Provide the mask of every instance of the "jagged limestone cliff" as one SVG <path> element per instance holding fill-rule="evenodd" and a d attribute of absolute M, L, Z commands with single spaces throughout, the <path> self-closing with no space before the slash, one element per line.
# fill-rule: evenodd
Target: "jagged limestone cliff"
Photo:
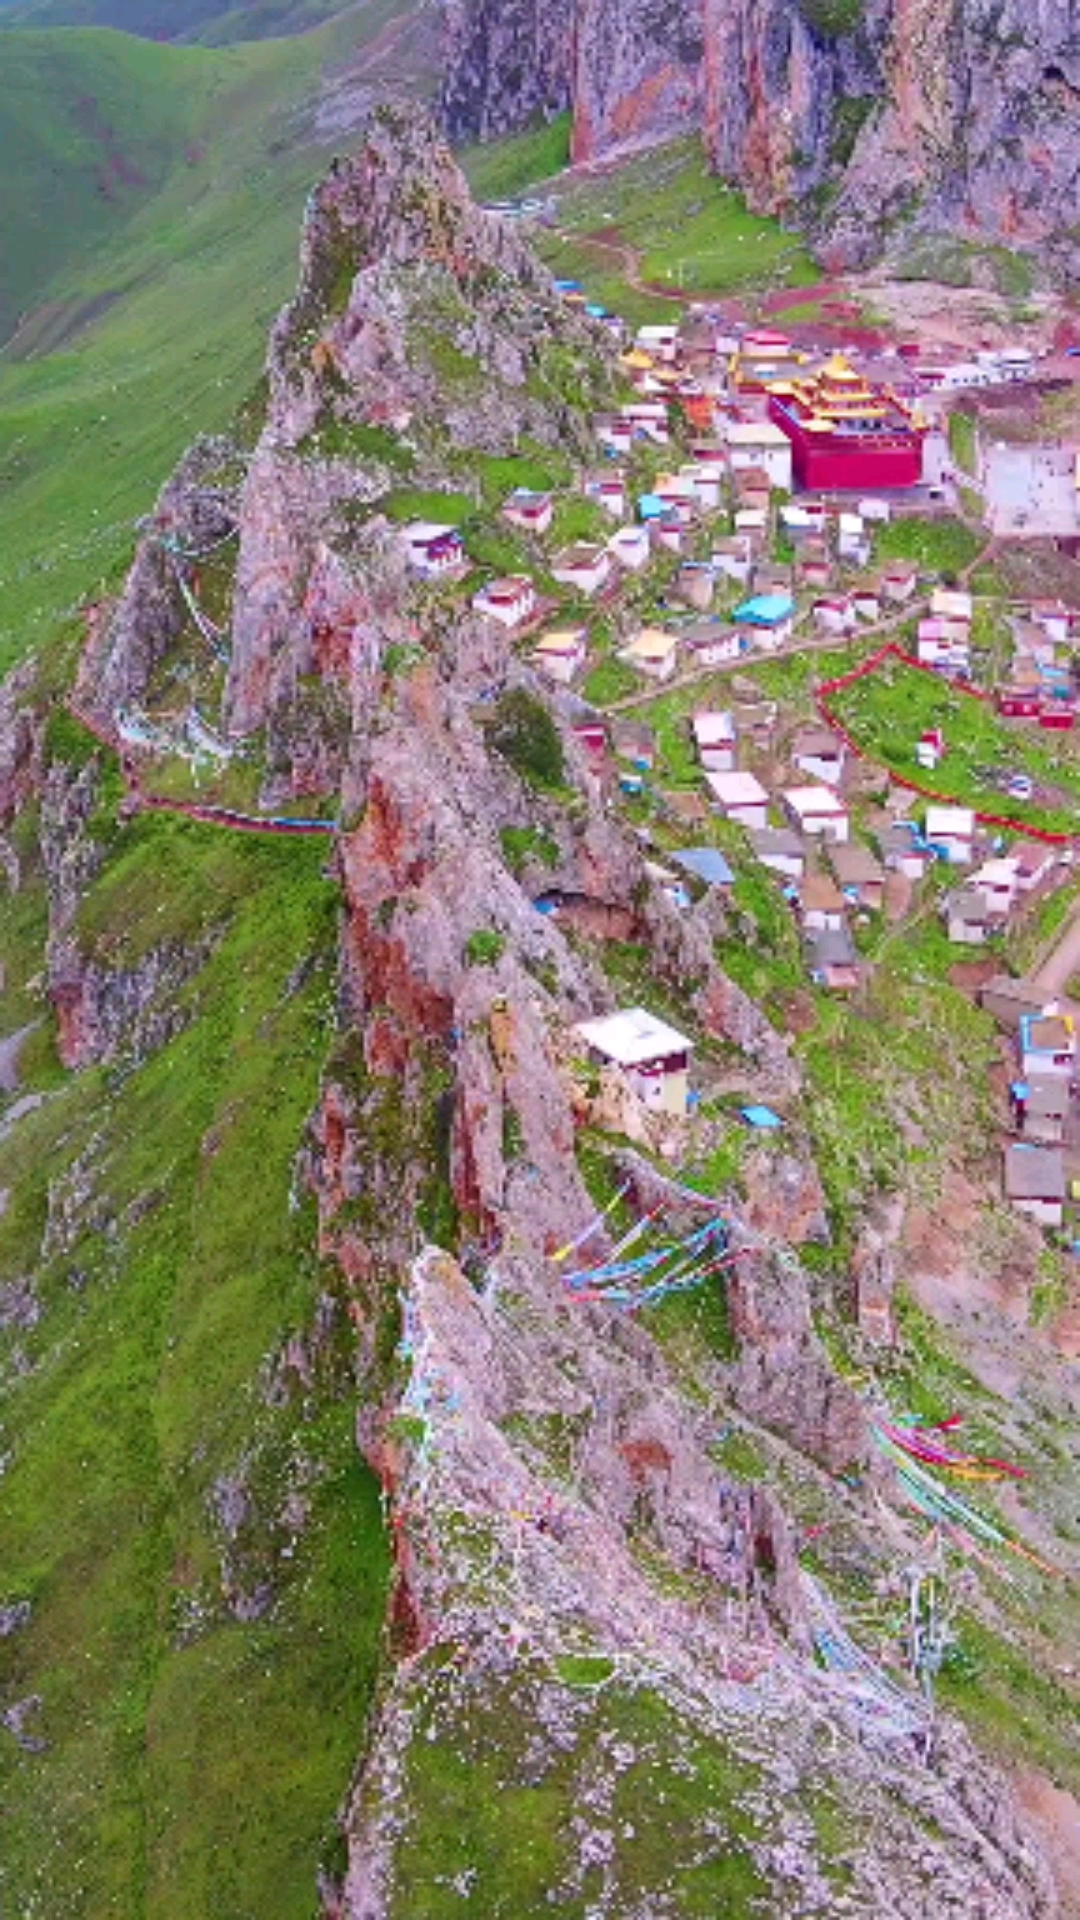
<path fill-rule="evenodd" d="M 788 0 L 577 0 L 565 14 L 522 0 L 493 7 L 488 0 L 458 0 L 451 17 L 444 112 L 454 138 L 484 138 L 524 125 L 537 110 L 571 108 L 576 158 L 590 161 L 700 125 L 718 173 L 745 189 L 754 208 L 809 222 L 829 262 L 863 265 L 886 249 L 900 229 L 1037 252 L 1063 275 L 1073 270 L 1077 253 L 1076 186 L 1080 155 L 1074 127 L 1080 85 L 1074 8 L 1062 0 Z"/>
<path fill-rule="evenodd" d="M 672 906 L 571 727 L 575 708 L 541 686 L 505 631 L 470 612 L 468 582 L 417 585 L 404 571 L 397 520 L 442 505 L 465 523 L 475 566 L 547 568 L 551 553 L 497 532 L 496 505 L 524 473 L 571 486 L 590 411 L 615 378 L 605 335 L 562 305 L 526 249 L 478 211 L 422 114 L 388 107 L 311 200 L 299 288 L 274 331 L 255 442 L 201 446 L 162 494 L 118 606 L 94 609 L 70 715 L 60 673 L 17 680 L 0 706 L 3 822 L 23 863 L 4 908 L 19 964 L 10 986 L 57 1034 L 34 1107 L 3 1117 L 0 1328 L 5 1589 L 0 1591 L 4 1798 L 14 1835 L 0 1872 L 14 1912 L 235 1920 L 257 1911 L 345 1920 L 586 1912 L 610 1920 L 806 1914 L 1053 1920 L 1056 1892 L 1002 1775 L 946 1713 L 931 1730 L 917 1692 L 873 1668 L 829 1674 L 814 1657 L 815 1634 L 843 1646 L 845 1604 L 902 1610 L 914 1535 L 871 1466 L 867 1403 L 834 1365 L 823 1332 L 845 1308 L 812 1269 L 830 1236 L 792 1045 L 719 964 L 724 905 Z M 645 1214 L 685 1237 L 722 1206 L 729 1221 L 724 1277 L 635 1317 L 568 1295 L 559 1254 L 606 1208 L 594 1253 Z M 640 995 L 692 1030 L 710 1095 L 691 1119 L 651 1117 L 583 1056 L 573 1023 Z M 728 1128 L 716 1106 L 736 1085 L 785 1104 L 782 1146 L 709 1181 Z M 185 777 L 177 705 L 200 701 L 220 763 L 208 790 Z M 314 835 L 314 845 L 269 811 L 299 801 Z"/>

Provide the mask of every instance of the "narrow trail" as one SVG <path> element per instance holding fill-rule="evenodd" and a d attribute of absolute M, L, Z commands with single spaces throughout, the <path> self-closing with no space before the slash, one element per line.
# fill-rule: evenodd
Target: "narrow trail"
<path fill-rule="evenodd" d="M 21 1084 L 18 1065 L 22 1048 L 29 1037 L 43 1024 L 39 1018 L 0 1041 L 0 1092 L 12 1094 L 18 1092 Z"/>
<path fill-rule="evenodd" d="M 620 265 L 623 276 L 630 287 L 643 296 L 667 300 L 683 307 L 692 297 L 683 290 L 670 290 L 642 280 L 640 276 L 640 268 L 643 255 L 642 250 L 631 247 L 627 243 L 604 239 L 594 234 L 584 235 L 557 228 L 557 237 L 567 243 L 599 250 L 613 255 Z"/>
<path fill-rule="evenodd" d="M 296 837 L 337 834 L 337 821 L 283 816 L 257 816 L 230 808 L 149 793 L 143 789 L 139 771 L 130 755 L 102 724 L 72 703 L 68 706 L 72 716 L 105 748 L 117 756 L 126 791 L 125 808 L 130 815 L 143 811 L 164 812 L 183 816 L 197 823 L 244 833 L 260 833 Z"/>
<path fill-rule="evenodd" d="M 688 670 L 673 676 L 660 686 L 655 684 L 609 703 L 598 710 L 607 713 L 618 713 L 654 702 L 672 692 L 721 676 L 750 671 L 757 666 L 809 654 L 837 652 L 850 645 L 873 641 L 927 612 L 929 601 L 908 602 L 901 609 L 879 621 L 864 626 L 845 643 L 844 637 L 833 632 L 798 638 L 768 653 L 741 655 L 736 660 Z"/>
<path fill-rule="evenodd" d="M 1048 999 L 1059 997 L 1066 989 L 1073 978 L 1080 974 L 1080 902 L 1076 902 L 1061 931 L 1040 957 L 1029 975 L 1032 984 Z"/>

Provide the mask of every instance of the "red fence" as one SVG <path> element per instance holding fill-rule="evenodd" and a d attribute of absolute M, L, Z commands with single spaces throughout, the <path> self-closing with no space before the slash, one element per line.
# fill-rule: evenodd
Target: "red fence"
<path fill-rule="evenodd" d="M 913 670 L 930 675 L 954 692 L 984 702 L 990 697 L 983 691 L 941 675 L 908 653 L 897 642 L 888 642 L 847 674 L 819 684 L 813 693 L 820 717 L 859 760 L 868 760 L 867 756 L 833 713 L 829 703 L 832 696 L 876 672 L 890 655 Z M 975 817 L 980 823 L 1012 832 L 1051 845 L 1070 846 L 1076 835 L 1039 828 L 1018 818 L 974 810 Z M 937 804 L 960 805 L 955 795 L 948 795 L 889 769 L 889 777 L 899 786 Z"/>

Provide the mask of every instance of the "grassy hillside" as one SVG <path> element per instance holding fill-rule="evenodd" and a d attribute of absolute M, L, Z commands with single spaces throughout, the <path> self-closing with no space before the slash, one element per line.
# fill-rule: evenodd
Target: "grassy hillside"
<path fill-rule="evenodd" d="M 33 72 L 44 88 L 49 69 L 30 57 L 40 42 L 62 50 L 67 93 L 91 92 L 101 75 L 126 76 L 127 95 L 108 110 L 142 158 L 146 186 L 125 188 L 126 202 L 105 207 L 91 244 L 84 244 L 77 210 L 95 196 L 73 163 L 66 172 L 73 214 L 38 258 L 30 226 L 18 210 L 0 220 L 5 259 L 21 245 L 23 323 L 0 357 L 0 474 L 6 535 L 0 560 L 0 668 L 52 634 L 66 609 L 116 578 L 131 556 L 131 522 L 147 511 L 177 456 L 196 433 L 221 427 L 260 374 L 269 322 L 295 283 L 299 227 L 305 195 L 347 133 L 315 137 L 311 107 L 323 83 L 354 60 L 362 72 L 363 48 L 400 10 L 389 0 L 366 0 L 346 18 L 302 39 L 214 51 L 150 46 L 105 33 L 6 37 L 0 67 L 0 129 L 15 125 L 17 108 L 8 73 Z M 54 146 L 67 137 L 51 91 L 26 98 L 17 124 L 38 123 L 34 164 L 47 171 L 44 128 Z"/>
<path fill-rule="evenodd" d="M 41 1697 L 23 1727 L 26 1743 L 0 1741 L 0 1909 L 50 1920 L 192 1920 L 311 1919 L 318 1862 L 333 1858 L 335 1808 L 347 1787 L 375 1680 L 388 1570 L 377 1488 L 355 1454 L 353 1380 L 339 1277 L 315 1258 L 312 1210 L 295 1167 L 332 1020 L 337 894 L 321 874 L 326 849 L 294 841 L 257 843 L 158 818 L 116 835 L 114 787 L 106 776 L 93 827 L 108 844 L 104 931 L 88 918 L 77 937 L 103 964 L 132 963 L 167 931 L 172 953 L 195 954 L 194 976 L 178 995 L 190 1024 L 142 1067 L 61 1076 L 46 1021 L 23 1052 L 24 1085 L 44 1099 L 13 1132 L 0 1126 L 0 1177 L 13 1195 L 0 1223 L 0 1271 L 35 1275 L 35 1307 L 22 1315 L 0 1288 L 0 1379 L 3 1383 L 0 1605 L 30 1606 L 29 1622 L 0 1642 L 0 1704 Z M 44 888 L 28 817 L 20 825 L 26 885 L 0 902 L 6 980 L 0 1003 L 4 1031 L 42 1013 L 39 987 Z M 306 1359 L 283 1363 L 287 1340 L 302 1341 Z"/>
<path fill-rule="evenodd" d="M 197 41 L 216 45 L 301 33 L 343 10 L 336 0 L 251 0 L 251 4 L 231 6 L 220 0 L 28 0 L 0 0 L 0 24 L 48 28 L 60 26 L 110 27 L 154 41 Z"/>
<path fill-rule="evenodd" d="M 185 161 L 198 134 L 215 79 L 214 59 L 202 53 L 166 49 L 114 33 L 12 33 L 4 40 L 0 82 L 0 150 L 5 158 L 0 179 L 0 220 L 4 266 L 0 289 L 0 339 L 7 339 L 21 315 L 59 268 L 96 254 Z"/>

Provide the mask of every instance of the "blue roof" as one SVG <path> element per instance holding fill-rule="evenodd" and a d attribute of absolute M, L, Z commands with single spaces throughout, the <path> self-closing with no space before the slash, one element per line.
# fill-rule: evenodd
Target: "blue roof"
<path fill-rule="evenodd" d="M 774 1131 L 783 1127 L 783 1121 L 775 1112 L 764 1106 L 752 1105 L 741 1108 L 741 1117 L 749 1125 L 757 1129 Z"/>
<path fill-rule="evenodd" d="M 679 865 L 710 885 L 731 885 L 734 881 L 734 874 L 724 855 L 715 848 L 707 847 L 695 847 L 676 851 L 672 857 Z"/>
<path fill-rule="evenodd" d="M 554 284 L 557 290 L 561 292 L 568 291 L 581 291 L 581 281 L 573 279 L 557 279 Z"/>
<path fill-rule="evenodd" d="M 591 317 L 602 319 L 608 317 L 608 310 L 604 305 L 597 303 L 587 303 L 586 308 L 587 314 Z"/>
<path fill-rule="evenodd" d="M 764 594 L 753 597 L 736 609 L 733 617 L 735 621 L 756 625 L 770 625 L 777 624 L 790 617 L 794 610 L 794 602 L 789 594 Z"/>
<path fill-rule="evenodd" d="M 643 519 L 661 517 L 666 511 L 665 504 L 659 497 L 653 494 L 643 494 L 638 501 L 638 509 Z"/>

